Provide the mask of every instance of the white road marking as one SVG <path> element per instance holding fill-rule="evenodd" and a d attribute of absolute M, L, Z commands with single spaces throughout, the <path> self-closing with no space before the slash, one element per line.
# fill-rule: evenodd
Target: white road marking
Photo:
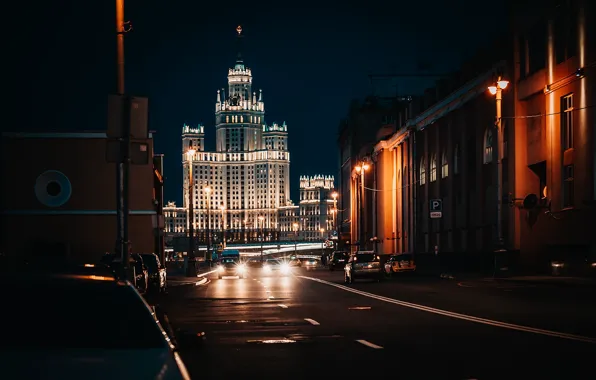
<path fill-rule="evenodd" d="M 281 308 L 286 309 L 289 307 L 286 305 L 282 304 L 279 304 L 277 305 Z"/>
<path fill-rule="evenodd" d="M 352 310 L 371 310 L 371 307 L 350 307 L 347 309 Z"/>
<path fill-rule="evenodd" d="M 312 324 L 313 325 L 318 326 L 316 325 L 320 325 L 320 323 L 312 319 L 308 318 L 304 318 L 304 320 Z"/>
<path fill-rule="evenodd" d="M 503 328 L 559 338 L 596 344 L 596 338 L 548 330 L 515 324 L 482 318 L 421 305 L 382 296 L 348 287 L 316 278 L 304 276 L 299 277 L 324 284 L 367 297 L 378 300 L 410 308 L 445 316 L 472 322 Z"/>
<path fill-rule="evenodd" d="M 355 341 L 371 348 L 376 349 L 383 349 L 383 347 L 370 342 L 365 340 L 357 340 Z"/>
<path fill-rule="evenodd" d="M 212 273 L 214 273 L 218 270 L 213 270 L 203 273 L 197 274 L 197 277 L 202 277 Z"/>

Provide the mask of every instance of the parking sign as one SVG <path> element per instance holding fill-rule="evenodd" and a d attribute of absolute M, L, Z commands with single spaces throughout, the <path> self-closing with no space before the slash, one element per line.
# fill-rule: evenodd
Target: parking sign
<path fill-rule="evenodd" d="M 430 218 L 434 219 L 437 218 L 442 218 L 442 199 L 431 199 L 430 202 Z"/>

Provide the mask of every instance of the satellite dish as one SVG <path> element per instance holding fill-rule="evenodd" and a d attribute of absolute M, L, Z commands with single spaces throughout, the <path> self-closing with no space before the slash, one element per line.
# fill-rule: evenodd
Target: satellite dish
<path fill-rule="evenodd" d="M 539 199 L 537 195 L 532 193 L 526 196 L 523 201 L 523 208 L 527 210 L 533 209 L 534 208 L 538 205 L 539 201 Z"/>

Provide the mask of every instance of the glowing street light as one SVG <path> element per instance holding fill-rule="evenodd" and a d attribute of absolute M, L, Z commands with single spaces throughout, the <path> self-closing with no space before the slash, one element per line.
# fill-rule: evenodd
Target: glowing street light
<path fill-rule="evenodd" d="M 509 83 L 509 81 L 503 79 L 499 76 L 495 84 L 488 87 L 489 92 L 493 95 L 495 95 L 496 103 L 496 122 L 495 122 L 497 141 L 497 148 L 493 154 L 496 155 L 497 173 L 497 236 L 498 250 L 503 249 L 502 206 L 502 195 L 503 191 L 502 178 L 502 163 L 503 145 L 502 122 L 502 90 L 506 89 Z"/>

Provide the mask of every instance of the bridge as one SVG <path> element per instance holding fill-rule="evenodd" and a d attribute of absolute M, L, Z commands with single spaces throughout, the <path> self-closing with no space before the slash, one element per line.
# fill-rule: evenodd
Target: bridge
<path fill-rule="evenodd" d="M 261 255 L 261 249 L 263 255 L 271 255 L 275 256 L 296 254 L 300 258 L 310 258 L 317 255 L 306 255 L 307 253 L 320 252 L 329 247 L 323 242 L 303 242 L 299 243 L 289 242 L 264 242 L 263 244 L 259 243 L 235 244 L 227 244 L 225 249 L 235 249 L 240 251 L 241 256 L 249 257 Z M 197 252 L 206 252 L 206 246 L 197 247 Z M 171 248 L 167 248 L 166 251 L 171 251 Z"/>

